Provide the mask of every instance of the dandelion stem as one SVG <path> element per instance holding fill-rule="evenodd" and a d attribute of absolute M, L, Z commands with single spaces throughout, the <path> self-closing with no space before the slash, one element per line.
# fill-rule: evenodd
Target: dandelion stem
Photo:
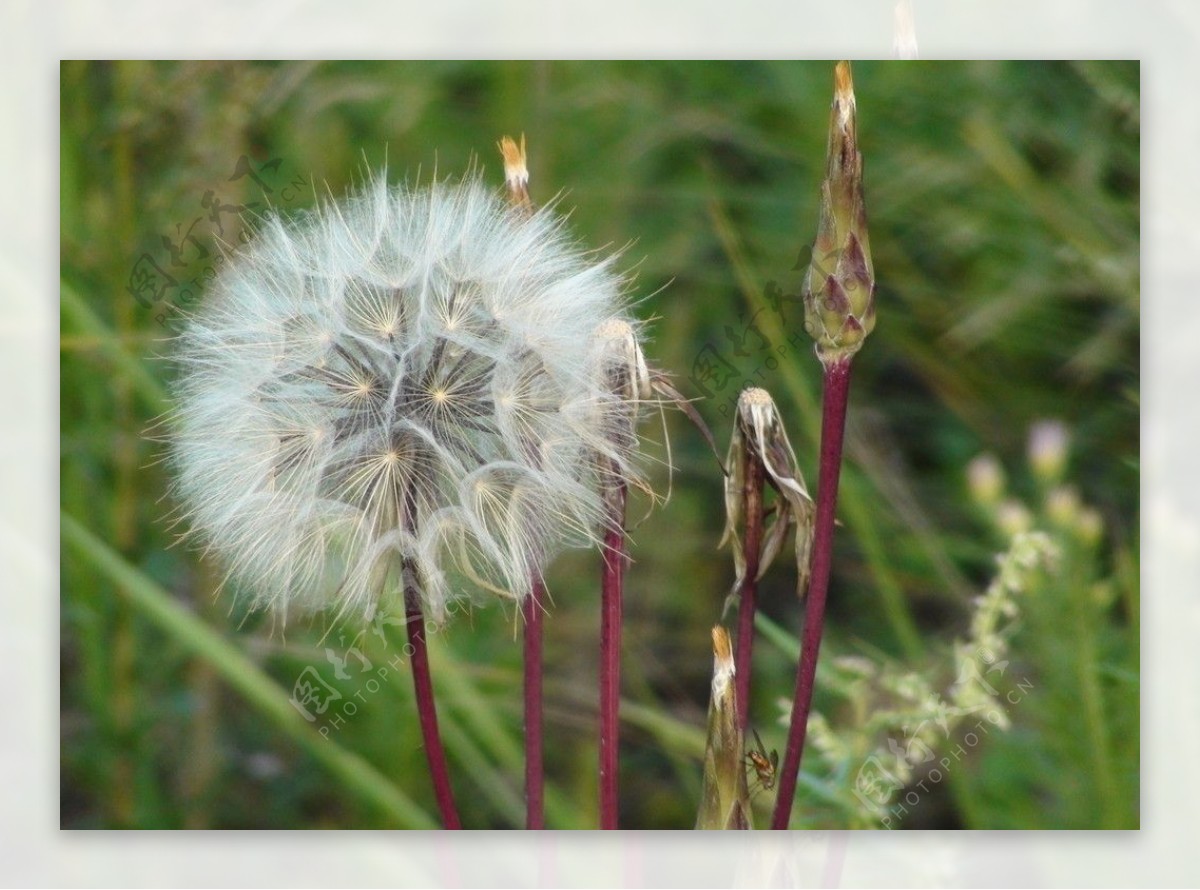
<path fill-rule="evenodd" d="M 435 793 L 445 829 L 460 829 L 461 825 L 453 797 L 444 750 L 440 737 L 427 650 L 424 618 L 419 598 L 415 590 L 410 588 L 405 591 L 407 632 L 412 651 L 410 658 L 416 699 L 423 740 Z"/>
<path fill-rule="evenodd" d="M 776 804 L 771 827 L 777 830 L 786 829 L 789 823 L 810 711 L 830 574 L 837 491 L 842 459 L 844 431 L 850 381 L 851 357 L 835 359 L 824 365 L 821 446 L 811 577 L 807 600 L 806 617 L 785 758 L 780 772 Z"/>
<path fill-rule="evenodd" d="M 525 744 L 526 829 L 541 829 L 545 828 L 544 809 L 543 724 L 542 707 L 543 665 L 542 657 L 543 637 L 543 607 L 545 596 L 544 582 L 539 574 L 535 579 L 522 607 L 524 622 L 524 698 Z"/>
<path fill-rule="evenodd" d="M 625 559 L 624 529 L 627 494 L 627 485 L 618 475 L 609 490 L 610 516 L 604 544 L 602 586 L 600 697 L 599 779 L 600 787 L 600 829 L 612 830 L 618 828 L 618 753 L 621 639 L 623 586 Z"/>
<path fill-rule="evenodd" d="M 755 612 L 757 607 L 757 587 L 763 527 L 763 492 L 765 469 L 760 457 L 752 447 L 745 450 L 744 503 L 746 522 L 744 538 L 742 544 L 745 563 L 745 573 L 738 590 L 739 604 L 735 680 L 738 728 L 743 733 L 747 730 Z"/>

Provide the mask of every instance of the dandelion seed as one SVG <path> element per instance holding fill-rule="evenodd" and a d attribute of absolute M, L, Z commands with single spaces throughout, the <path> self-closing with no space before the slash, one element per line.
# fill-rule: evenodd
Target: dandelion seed
<path fill-rule="evenodd" d="M 408 575 L 426 611 L 440 617 L 448 599 L 470 589 L 457 578 L 520 600 L 552 554 L 564 546 L 599 544 L 604 513 L 595 455 L 600 449 L 619 472 L 628 466 L 628 452 L 611 446 L 612 404 L 622 399 L 586 362 L 600 324 L 624 317 L 621 283 L 611 264 L 578 250 L 553 210 L 518 212 L 474 178 L 420 189 L 388 187 L 381 178 L 342 204 L 328 204 L 294 222 L 271 218 L 253 243 L 233 258 L 181 337 L 175 444 L 176 491 L 193 525 L 258 607 L 372 613 L 381 599 L 395 596 Z"/>

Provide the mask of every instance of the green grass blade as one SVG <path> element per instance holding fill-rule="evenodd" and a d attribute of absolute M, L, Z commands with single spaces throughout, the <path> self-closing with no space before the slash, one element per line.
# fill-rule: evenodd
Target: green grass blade
<path fill-rule="evenodd" d="M 102 345 L 103 351 L 113 363 L 119 375 L 131 381 L 135 390 L 148 408 L 156 415 L 164 412 L 170 407 L 170 400 L 163 386 L 147 368 L 142 360 L 128 351 L 109 327 L 94 311 L 81 294 L 65 281 L 60 281 L 61 311 L 80 331 L 96 337 Z"/>
<path fill-rule="evenodd" d="M 290 738 L 344 783 L 344 787 L 394 820 L 400 827 L 428 829 L 437 827 L 436 821 L 376 768 L 331 740 L 320 737 L 289 703 L 288 693 L 234 646 L 214 632 L 172 599 L 166 591 L 127 562 L 117 553 L 74 518 L 64 512 L 60 515 L 62 536 L 78 553 L 114 582 L 122 595 L 135 607 L 181 645 L 207 662 L 258 711 L 273 722 Z"/>

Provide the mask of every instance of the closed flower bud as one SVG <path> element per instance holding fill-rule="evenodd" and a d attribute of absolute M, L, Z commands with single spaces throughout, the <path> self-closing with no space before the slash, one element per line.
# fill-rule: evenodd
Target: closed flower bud
<path fill-rule="evenodd" d="M 967 478 L 969 491 L 975 502 L 981 506 L 991 506 L 996 504 L 1005 492 L 1005 478 L 1003 469 L 994 455 L 982 454 L 971 460 L 967 467 Z"/>
<path fill-rule="evenodd" d="M 1103 519 L 1099 511 L 1091 507 L 1084 507 L 1080 512 L 1077 519 L 1076 534 L 1083 543 L 1089 546 L 1095 546 L 1102 540 L 1105 529 Z"/>
<path fill-rule="evenodd" d="M 1069 451 L 1069 434 L 1065 424 L 1057 420 L 1045 420 L 1035 423 L 1030 429 L 1028 449 L 1030 464 L 1035 474 L 1043 483 L 1054 483 L 1061 479 L 1065 470 Z"/>
<path fill-rule="evenodd" d="M 821 188 L 820 218 L 809 271 L 804 283 L 805 329 L 816 341 L 818 355 L 824 363 L 852 357 L 875 324 L 875 283 L 863 193 L 863 161 L 857 145 L 856 104 L 849 64 L 840 61 L 835 70 L 835 94 L 831 112 L 826 175 Z"/>
<path fill-rule="evenodd" d="M 1000 531 L 1011 538 L 1030 530 L 1033 525 L 1033 517 L 1029 510 L 1020 502 L 1010 498 L 998 505 L 995 514 L 995 522 Z"/>
<path fill-rule="evenodd" d="M 1054 523 L 1065 528 L 1073 528 L 1079 520 L 1082 506 L 1078 492 L 1074 487 L 1062 485 L 1053 489 L 1046 494 L 1045 507 L 1046 515 Z"/>

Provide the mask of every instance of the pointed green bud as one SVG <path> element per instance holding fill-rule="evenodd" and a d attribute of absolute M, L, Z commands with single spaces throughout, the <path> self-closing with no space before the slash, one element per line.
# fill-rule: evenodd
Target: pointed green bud
<path fill-rule="evenodd" d="M 705 753 L 701 802 L 696 825 L 697 830 L 743 830 L 751 828 L 749 792 L 745 772 L 744 737 L 738 721 L 734 662 L 731 644 L 727 631 L 720 625 L 712 629 L 714 668 L 708 718 L 708 734 Z"/>
<path fill-rule="evenodd" d="M 831 111 L 826 176 L 822 184 L 819 226 L 808 274 L 804 283 L 805 329 L 816 340 L 818 355 L 824 363 L 851 358 L 875 324 L 875 286 L 862 185 L 862 157 L 857 145 L 855 98 L 849 63 L 842 60 L 835 68 L 835 93 Z"/>

